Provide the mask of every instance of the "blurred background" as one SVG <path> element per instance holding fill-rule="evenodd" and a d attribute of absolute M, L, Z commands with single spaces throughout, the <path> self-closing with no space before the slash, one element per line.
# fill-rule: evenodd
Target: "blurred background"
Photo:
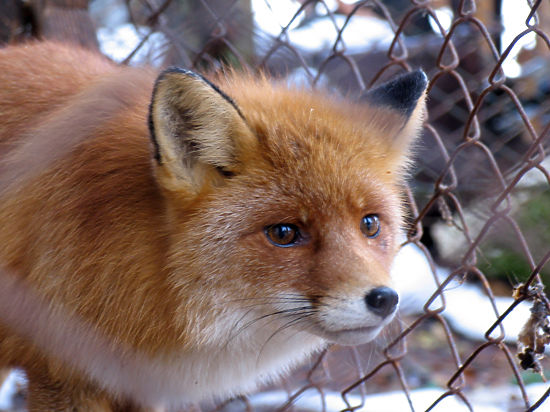
<path fill-rule="evenodd" d="M 226 66 L 264 72 L 295 87 L 318 88 L 359 100 L 367 89 L 405 71 L 423 67 L 430 80 L 427 118 L 408 188 L 409 222 L 393 272 L 402 294 L 400 319 L 376 343 L 356 348 L 333 347 L 284 381 L 261 389 L 260 393 L 221 404 L 196 405 L 196 410 L 248 411 L 289 410 L 331 410 L 386 411 L 409 410 L 492 411 L 550 410 L 545 375 L 549 367 L 544 348 L 550 340 L 550 305 L 543 288 L 550 280 L 550 42 L 550 1 L 499 0 L 57 0 L 1 0 L 0 5 L 0 45 L 42 39 L 70 42 L 95 50 L 123 65 L 163 67 L 177 65 L 199 71 L 223 70 Z M 24 376 L 15 373 L 0 394 L 0 410 L 24 409 Z"/>

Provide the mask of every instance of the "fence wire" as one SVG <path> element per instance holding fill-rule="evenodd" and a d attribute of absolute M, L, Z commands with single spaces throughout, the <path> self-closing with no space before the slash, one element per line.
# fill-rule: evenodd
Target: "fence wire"
<path fill-rule="evenodd" d="M 216 70 L 228 65 L 266 71 L 277 77 L 288 76 L 289 81 L 306 86 L 327 88 L 357 99 L 369 88 L 401 72 L 421 67 L 429 74 L 428 115 L 409 190 L 410 222 L 404 244 L 416 249 L 430 272 L 432 288 L 418 310 L 403 314 L 376 343 L 358 347 L 332 347 L 283 382 L 261 389 L 264 394 L 279 394 L 277 410 L 332 410 L 335 396 L 345 411 L 376 410 L 376 393 L 393 391 L 410 411 L 451 409 L 455 404 L 464 410 L 474 410 L 480 396 L 512 386 L 500 403 L 509 411 L 550 408 L 550 389 L 531 394 L 529 382 L 543 380 L 548 363 L 543 351 L 550 340 L 550 303 L 544 292 L 544 280 L 550 278 L 550 133 L 550 5 L 547 1 L 401 0 L 332 1 L 312 0 L 289 1 L 271 0 L 127 0 L 123 2 L 95 0 L 89 5 L 103 52 L 126 64 L 180 65 L 198 70 Z M 467 336 L 450 317 L 450 292 L 473 286 L 480 292 L 492 320 L 479 337 Z M 197 411 L 273 410 L 257 404 L 257 394 L 219 404 L 196 405 Z M 116 40 L 122 29 L 136 37 L 124 55 L 115 55 L 108 45 Z M 517 336 L 511 336 L 504 323 L 528 303 L 529 307 Z M 428 402 L 415 398 L 421 389 L 430 396 Z M 302 406 L 305 399 L 315 399 L 314 406 Z M 499 296 L 512 297 L 503 308 Z M 460 304 L 466 309 L 473 303 L 465 298 Z"/>

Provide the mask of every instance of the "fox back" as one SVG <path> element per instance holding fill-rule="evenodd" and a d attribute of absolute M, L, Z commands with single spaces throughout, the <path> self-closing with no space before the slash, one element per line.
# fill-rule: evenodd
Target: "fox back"
<path fill-rule="evenodd" d="M 324 93 L 291 88 L 262 76 L 232 72 L 206 78 L 176 67 L 157 74 L 153 69 L 118 67 L 99 55 L 59 44 L 38 43 L 0 49 L 0 263 L 9 277 L 40 305 L 35 315 L 22 319 L 24 311 L 13 298 L 8 309 L 0 310 L 0 366 L 25 368 L 29 379 L 29 410 L 74 408 L 106 410 L 128 407 L 176 406 L 205 399 L 228 397 L 254 389 L 257 384 L 274 378 L 330 342 L 354 345 L 372 340 L 391 319 L 399 304 L 388 274 L 397 248 L 403 213 L 401 193 L 412 144 L 423 119 L 426 78 L 422 72 L 412 72 L 369 92 L 362 103 L 353 103 Z"/>

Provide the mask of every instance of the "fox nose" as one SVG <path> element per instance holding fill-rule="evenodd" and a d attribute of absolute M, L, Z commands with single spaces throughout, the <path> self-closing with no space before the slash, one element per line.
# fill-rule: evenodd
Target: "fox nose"
<path fill-rule="evenodd" d="M 397 293 L 392 289 L 388 287 L 379 287 L 372 290 L 366 295 L 365 299 L 368 309 L 372 312 L 382 317 L 386 317 L 394 311 L 397 305 L 399 298 Z"/>

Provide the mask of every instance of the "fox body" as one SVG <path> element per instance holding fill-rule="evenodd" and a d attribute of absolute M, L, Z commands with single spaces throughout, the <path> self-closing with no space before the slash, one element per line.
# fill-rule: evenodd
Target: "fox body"
<path fill-rule="evenodd" d="M 252 389 L 260 382 L 274 378 L 329 342 L 356 344 L 372 340 L 392 318 L 399 300 L 391 288 L 389 273 L 402 221 L 401 190 L 411 145 L 422 121 L 426 80 L 422 72 L 411 73 L 368 93 L 365 103 L 353 104 L 324 94 L 289 88 L 262 77 L 231 73 L 207 79 L 177 68 L 161 72 L 117 66 L 96 54 L 60 44 L 38 43 L 0 49 L 0 260 L 5 291 L 11 282 L 26 293 L 27 305 L 15 293 L 3 296 L 0 308 L 0 367 L 24 367 L 29 379 L 29 410 L 114 410 L 181 405 L 214 397 L 229 397 Z"/>

